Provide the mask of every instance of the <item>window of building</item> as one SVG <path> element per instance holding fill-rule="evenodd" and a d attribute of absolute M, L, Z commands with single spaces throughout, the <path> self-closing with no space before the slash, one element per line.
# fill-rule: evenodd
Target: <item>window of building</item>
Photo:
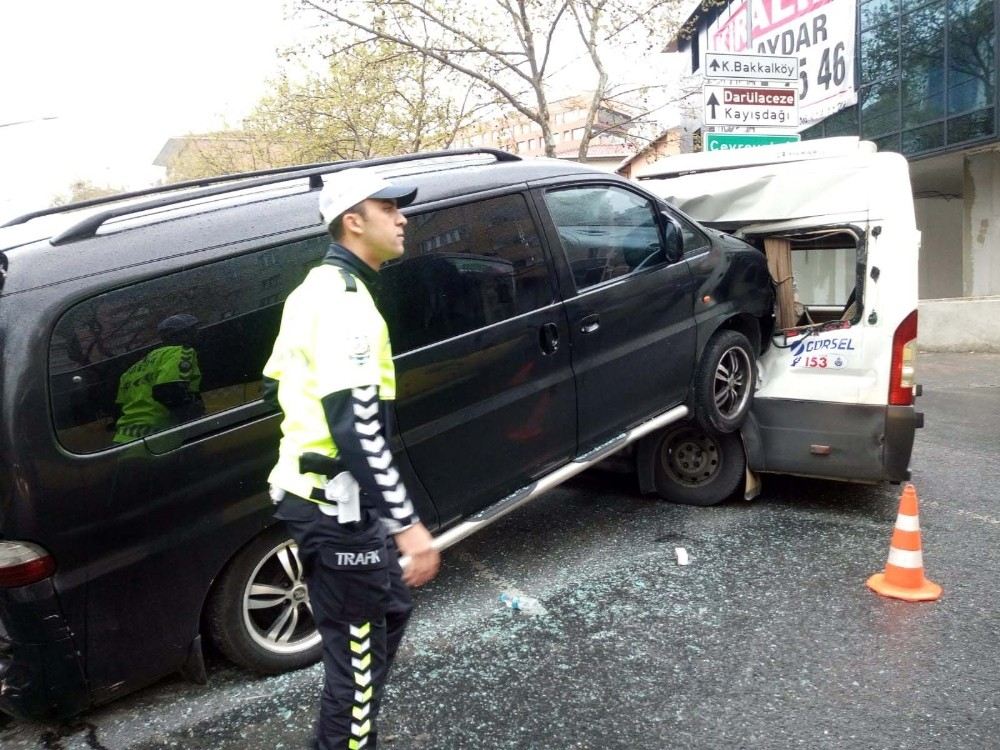
<path fill-rule="evenodd" d="M 949 26 L 955 36 L 961 35 L 961 43 L 948 45 L 948 110 L 950 114 L 985 108 L 994 103 L 996 80 L 996 68 L 995 49 L 996 35 L 993 3 L 988 0 L 948 0 Z"/>
<path fill-rule="evenodd" d="M 143 438 L 171 427 L 256 400 L 260 394 L 261 372 L 277 334 L 283 301 L 325 253 L 329 240 L 324 236 L 224 260 L 124 287 L 93 297 L 70 308 L 56 324 L 50 344 L 49 373 L 52 408 L 59 442 L 74 453 L 90 453 Z"/>
<path fill-rule="evenodd" d="M 866 0 L 860 4 L 860 30 L 858 50 L 859 78 L 859 105 L 841 112 L 802 132 L 803 139 L 860 133 L 886 149 L 899 150 L 908 155 L 927 153 L 949 146 L 980 140 L 997 134 L 997 69 L 996 46 L 997 3 L 987 0 Z"/>
<path fill-rule="evenodd" d="M 510 195 L 412 216 L 407 227 L 407 251 L 402 258 L 384 266 L 380 274 L 381 302 L 388 323 L 394 351 L 399 354 L 465 333 L 551 304 L 555 299 L 548 268 L 535 226 L 522 195 Z"/>
<path fill-rule="evenodd" d="M 607 185 L 554 189 L 545 194 L 546 205 L 556 228 L 577 288 L 581 290 L 665 262 L 654 205 L 644 197 L 620 187 Z"/>
<path fill-rule="evenodd" d="M 866 138 L 875 138 L 899 130 L 899 101 L 898 80 L 890 79 L 864 87 L 859 92 L 859 103 L 861 108 L 862 124 L 862 136 Z"/>
<path fill-rule="evenodd" d="M 901 54 L 901 100 L 903 128 L 913 128 L 928 122 L 940 120 L 944 115 L 944 99 L 945 85 L 944 2 L 939 0 L 902 17 Z"/>

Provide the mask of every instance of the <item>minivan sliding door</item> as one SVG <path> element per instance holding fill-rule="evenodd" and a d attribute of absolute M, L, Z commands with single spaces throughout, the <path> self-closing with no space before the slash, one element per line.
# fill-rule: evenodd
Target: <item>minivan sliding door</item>
<path fill-rule="evenodd" d="M 515 193 L 409 216 L 405 255 L 382 269 L 382 301 L 396 358 L 398 388 L 396 408 L 399 431 L 415 471 L 435 504 L 443 525 L 507 495 L 572 457 L 576 448 L 576 407 L 567 322 L 557 299 L 549 265 L 524 196 Z"/>

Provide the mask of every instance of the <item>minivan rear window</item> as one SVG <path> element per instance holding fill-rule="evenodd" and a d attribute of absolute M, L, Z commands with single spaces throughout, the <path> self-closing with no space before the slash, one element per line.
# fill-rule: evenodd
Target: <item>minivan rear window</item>
<path fill-rule="evenodd" d="M 128 443 L 179 424 L 256 400 L 260 395 L 261 370 L 273 346 L 285 298 L 323 256 L 329 243 L 325 236 L 266 249 L 147 280 L 103 293 L 75 305 L 62 315 L 54 328 L 49 351 L 49 381 L 54 424 L 60 444 L 74 453 L 89 453 Z"/>

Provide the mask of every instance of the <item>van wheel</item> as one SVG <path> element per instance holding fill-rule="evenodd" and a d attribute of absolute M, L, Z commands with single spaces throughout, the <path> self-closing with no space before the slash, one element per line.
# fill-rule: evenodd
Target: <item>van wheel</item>
<path fill-rule="evenodd" d="M 321 639 L 313 619 L 296 545 L 280 525 L 268 530 L 238 553 L 228 565 L 213 590 L 207 610 L 207 624 L 213 641 L 224 655 L 236 664 L 261 673 L 275 674 L 303 667 L 318 661 L 321 655 Z"/>
<path fill-rule="evenodd" d="M 663 499 L 675 503 L 699 506 L 711 506 L 722 502 L 735 493 L 744 477 L 746 460 L 741 440 L 737 434 L 720 434 L 703 431 L 694 423 L 686 423 L 667 430 L 654 453 L 654 479 L 657 492 Z"/>
<path fill-rule="evenodd" d="M 695 417 L 701 427 L 710 432 L 729 433 L 737 431 L 745 420 L 750 410 L 756 381 L 756 365 L 751 344 L 743 334 L 735 330 L 723 329 L 715 333 L 708 343 L 695 376 L 694 387 Z"/>

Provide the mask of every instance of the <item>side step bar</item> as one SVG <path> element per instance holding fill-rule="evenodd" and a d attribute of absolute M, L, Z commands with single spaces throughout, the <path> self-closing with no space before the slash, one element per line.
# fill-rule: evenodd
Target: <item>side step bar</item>
<path fill-rule="evenodd" d="M 589 468 L 610 455 L 654 431 L 686 418 L 690 412 L 686 406 L 680 405 L 617 436 L 603 445 L 577 457 L 567 464 L 486 508 L 434 538 L 433 545 L 437 550 L 444 550 L 487 526 L 533 499 Z M 408 560 L 404 557 L 400 563 L 405 566 Z"/>

